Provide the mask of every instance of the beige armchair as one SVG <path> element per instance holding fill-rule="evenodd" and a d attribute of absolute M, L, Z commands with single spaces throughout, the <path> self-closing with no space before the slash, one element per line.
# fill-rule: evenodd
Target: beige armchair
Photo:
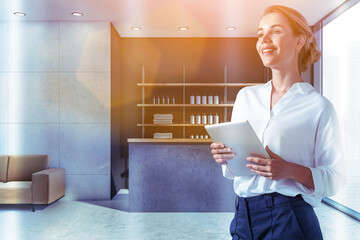
<path fill-rule="evenodd" d="M 0 204 L 32 204 L 33 212 L 35 209 L 33 204 L 50 204 L 65 195 L 65 170 L 62 168 L 49 168 L 49 160 L 48 155 L 0 155 Z"/>

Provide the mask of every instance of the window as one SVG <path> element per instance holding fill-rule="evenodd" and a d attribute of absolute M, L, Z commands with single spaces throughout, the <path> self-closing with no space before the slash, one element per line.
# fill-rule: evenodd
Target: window
<path fill-rule="evenodd" d="M 360 213 L 360 32 L 357 25 L 360 21 L 360 4 L 358 3 L 333 20 L 323 27 L 323 80 L 322 84 L 323 90 L 323 95 L 333 103 L 339 118 L 343 140 L 345 163 L 345 167 L 347 182 L 344 189 L 336 195 L 330 198 L 339 203 Z"/>

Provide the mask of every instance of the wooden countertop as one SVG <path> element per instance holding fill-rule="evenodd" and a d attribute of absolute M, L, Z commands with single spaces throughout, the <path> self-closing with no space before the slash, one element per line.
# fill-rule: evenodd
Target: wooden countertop
<path fill-rule="evenodd" d="M 146 138 L 129 138 L 128 141 L 130 143 L 211 143 L 213 142 L 212 139 L 199 139 L 181 138 L 162 139 Z"/>

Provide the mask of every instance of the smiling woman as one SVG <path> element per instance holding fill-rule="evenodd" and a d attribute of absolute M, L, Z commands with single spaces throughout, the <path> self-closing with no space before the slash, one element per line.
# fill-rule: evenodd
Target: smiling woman
<path fill-rule="evenodd" d="M 260 23 L 260 26 L 258 30 L 258 40 L 257 49 L 261 58 L 265 66 L 269 67 L 271 66 L 266 65 L 263 57 L 274 52 L 277 49 L 276 44 L 289 44 L 282 46 L 291 48 L 289 49 L 279 49 L 279 51 L 289 54 L 293 53 L 292 49 L 294 50 L 299 48 L 298 58 L 293 58 L 297 63 L 300 72 L 304 72 L 307 70 L 308 66 L 317 61 L 320 57 L 320 52 L 317 48 L 316 38 L 308 25 L 306 20 L 302 15 L 298 15 L 293 9 L 282 9 L 281 14 L 277 14 L 276 12 L 272 12 L 276 8 L 269 8 L 264 11 L 264 15 Z M 266 26 L 261 23 L 272 22 L 284 22 L 287 24 L 277 24 Z M 269 42 L 269 38 L 271 38 L 272 42 Z"/>
<path fill-rule="evenodd" d="M 231 149 L 222 143 L 211 143 L 212 153 L 217 163 L 222 164 L 223 176 L 234 180 L 234 190 L 237 195 L 235 215 L 230 227 L 230 231 L 233 239 L 302 239 L 323 239 L 318 220 L 314 212 L 313 207 L 319 204 L 323 197 L 333 195 L 344 185 L 343 160 L 337 115 L 331 103 L 325 98 L 315 91 L 311 85 L 304 82 L 300 74 L 310 65 L 319 59 L 320 53 L 316 46 L 316 40 L 304 17 L 294 9 L 282 6 L 271 6 L 265 10 L 260 22 L 258 30 L 258 39 L 256 47 L 264 65 L 272 70 L 273 78 L 267 84 L 243 88 L 239 91 L 233 109 L 231 122 L 249 121 L 270 157 L 259 155 L 247 157 L 247 167 L 257 174 L 253 176 L 234 176 L 226 167 L 226 163 L 235 156 Z"/>

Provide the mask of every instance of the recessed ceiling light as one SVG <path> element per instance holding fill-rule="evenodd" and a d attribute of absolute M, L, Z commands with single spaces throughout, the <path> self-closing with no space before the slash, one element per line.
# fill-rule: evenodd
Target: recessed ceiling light
<path fill-rule="evenodd" d="M 226 27 L 226 31 L 227 30 L 231 31 L 236 29 L 236 27 Z"/>
<path fill-rule="evenodd" d="M 22 12 L 14 12 L 14 15 L 17 16 L 26 16 L 26 14 Z"/>
<path fill-rule="evenodd" d="M 131 27 L 131 29 L 137 31 L 141 30 L 141 27 Z"/>
<path fill-rule="evenodd" d="M 73 12 L 72 15 L 78 17 L 83 16 L 83 13 L 79 12 Z"/>
<path fill-rule="evenodd" d="M 186 31 L 184 30 L 189 30 L 189 28 L 187 27 L 179 27 L 179 30 Z"/>

